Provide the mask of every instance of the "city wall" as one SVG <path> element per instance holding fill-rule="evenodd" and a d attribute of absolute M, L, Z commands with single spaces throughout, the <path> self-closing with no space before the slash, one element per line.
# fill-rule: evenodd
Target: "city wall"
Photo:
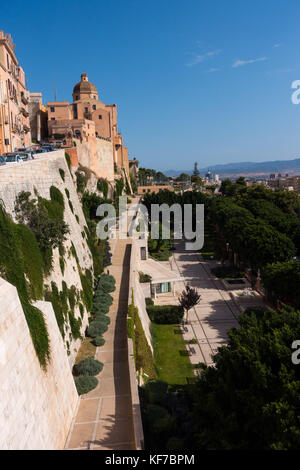
<path fill-rule="evenodd" d="M 110 182 L 114 182 L 114 167 L 113 146 L 112 142 L 101 138 L 93 137 L 87 137 L 88 141 L 81 143 L 79 139 L 74 139 L 76 146 L 78 161 L 81 165 L 87 167 L 93 171 L 98 178 L 105 178 Z"/>
<path fill-rule="evenodd" d="M 17 195 L 22 191 L 29 191 L 33 196 L 35 191 L 44 198 L 50 199 L 50 189 L 52 185 L 58 188 L 64 196 L 65 209 L 63 218 L 69 227 L 70 231 L 64 244 L 65 250 L 65 269 L 62 275 L 58 248 L 53 250 L 53 269 L 50 275 L 43 281 L 50 286 L 52 281 L 56 283 L 59 290 L 62 291 L 62 281 L 66 282 L 68 288 L 75 286 L 76 290 L 81 291 L 82 287 L 80 276 L 76 260 L 71 253 L 71 246 L 74 245 L 80 266 L 83 272 L 87 269 L 93 270 L 92 257 L 84 235 L 86 223 L 81 204 L 78 198 L 75 185 L 65 159 L 64 150 L 46 153 L 32 161 L 10 164 L 0 167 L 0 200 L 6 211 L 15 218 L 14 206 Z M 69 343 L 68 354 L 70 366 L 72 366 L 81 343 L 80 339 L 75 340 L 70 337 L 70 326 L 66 325 L 65 344 Z M 83 335 L 88 322 L 88 316 L 85 308 L 81 331 Z M 76 305 L 74 314 L 77 319 L 80 315 L 79 306 Z M 64 182 L 61 176 L 59 170 L 64 170 Z M 66 195 L 66 189 L 68 190 L 70 199 Z"/>
<path fill-rule="evenodd" d="M 0 299 L 1 311 L 0 334 L 0 381 L 1 385 L 0 404 L 0 450 L 44 450 L 63 449 L 74 414 L 79 400 L 61 335 L 59 330 L 51 303 L 39 301 L 35 305 L 43 312 L 48 329 L 51 348 L 51 361 L 45 373 L 41 368 L 32 341 L 16 288 L 4 280 L 0 278 Z"/>

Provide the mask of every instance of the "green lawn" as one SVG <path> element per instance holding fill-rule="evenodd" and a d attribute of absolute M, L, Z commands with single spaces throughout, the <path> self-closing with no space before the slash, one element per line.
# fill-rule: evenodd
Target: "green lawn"
<path fill-rule="evenodd" d="M 180 354 L 186 350 L 182 334 L 177 334 L 174 332 L 179 330 L 179 325 L 165 325 L 152 323 L 151 327 L 151 331 L 153 342 L 155 367 L 157 371 L 158 379 L 166 382 L 172 385 L 187 383 L 187 377 L 195 377 L 193 365 L 190 362 L 189 357 Z"/>

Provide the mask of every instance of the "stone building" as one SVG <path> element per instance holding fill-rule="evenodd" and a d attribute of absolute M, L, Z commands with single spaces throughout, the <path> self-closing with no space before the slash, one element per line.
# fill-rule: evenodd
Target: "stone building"
<path fill-rule="evenodd" d="M 77 138 L 82 142 L 100 139 L 111 142 L 113 153 L 113 159 L 115 166 L 125 169 L 127 174 L 129 174 L 128 152 L 127 148 L 124 144 L 122 134 L 118 132 L 117 119 L 117 106 L 114 104 L 108 105 L 99 100 L 98 90 L 95 85 L 88 81 L 88 75 L 84 73 L 81 76 L 81 81 L 74 86 L 73 93 L 73 104 L 66 101 L 47 102 L 48 118 L 48 125 L 49 135 L 53 135 L 57 134 Z"/>
<path fill-rule="evenodd" d="M 48 134 L 47 117 L 47 108 L 43 105 L 42 98 L 42 93 L 38 92 L 30 92 L 29 107 L 29 114 L 31 133 L 32 140 L 38 142 L 46 138 Z"/>
<path fill-rule="evenodd" d="M 15 53 L 15 46 L 10 35 L 0 31 L 0 154 L 13 151 L 18 148 L 31 145 L 31 138 L 28 107 L 29 94 L 25 84 L 25 75 L 23 69 L 18 63 Z"/>

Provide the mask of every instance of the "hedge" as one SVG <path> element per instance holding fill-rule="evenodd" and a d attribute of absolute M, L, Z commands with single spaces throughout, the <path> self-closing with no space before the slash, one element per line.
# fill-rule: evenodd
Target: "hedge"
<path fill-rule="evenodd" d="M 160 324 L 177 324 L 181 322 L 184 314 L 184 309 L 180 306 L 167 305 L 157 306 L 151 305 L 147 305 L 146 307 L 150 320 L 155 323 Z"/>
<path fill-rule="evenodd" d="M 105 324 L 105 325 L 109 325 L 110 323 L 110 318 L 107 316 L 103 314 L 97 314 L 96 316 L 95 314 L 94 321 Z"/>
<path fill-rule="evenodd" d="M 97 386 L 99 382 L 97 378 L 96 377 L 85 375 L 87 376 L 80 376 L 75 378 L 75 385 L 77 389 L 78 394 L 81 395 L 87 393 L 92 390 Z"/>
<path fill-rule="evenodd" d="M 99 347 L 104 345 L 105 343 L 105 342 L 104 338 L 100 335 L 96 336 L 93 342 L 95 346 Z"/>
<path fill-rule="evenodd" d="M 87 330 L 87 336 L 94 338 L 99 335 L 101 335 L 107 331 L 108 330 L 108 326 L 105 324 L 101 322 L 97 321 L 92 321 L 89 326 Z"/>
<path fill-rule="evenodd" d="M 91 356 L 90 356 L 74 365 L 73 370 L 73 374 L 76 376 L 85 376 L 89 375 L 92 376 L 96 375 L 100 372 L 101 372 L 103 368 L 103 364 L 100 362 L 96 360 Z"/>
<path fill-rule="evenodd" d="M 103 290 L 106 293 L 114 292 L 116 288 L 115 283 L 115 278 L 112 276 L 108 274 L 103 274 L 99 279 L 96 291 L 98 290 L 98 288 Z"/>

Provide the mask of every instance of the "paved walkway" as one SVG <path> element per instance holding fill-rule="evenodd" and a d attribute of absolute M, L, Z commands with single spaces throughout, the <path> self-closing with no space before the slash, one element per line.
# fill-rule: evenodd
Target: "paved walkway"
<path fill-rule="evenodd" d="M 109 273 L 116 278 L 116 290 L 113 294 L 114 300 L 109 313 L 111 321 L 108 331 L 104 334 L 105 344 L 96 350 L 96 359 L 100 360 L 104 365 L 103 369 L 98 376 L 99 382 L 98 386 L 86 395 L 82 395 L 77 413 L 66 445 L 66 449 L 116 450 L 135 450 L 130 390 L 127 350 L 127 328 L 126 323 L 128 300 L 130 245 L 128 241 L 117 239 L 112 258 L 112 264 L 109 268 Z"/>
<path fill-rule="evenodd" d="M 216 353 L 218 347 L 227 344 L 228 339 L 227 334 L 228 329 L 239 326 L 237 319 L 239 313 L 239 309 L 233 301 L 221 282 L 212 275 L 209 268 L 210 262 L 203 261 L 202 257 L 197 253 L 184 250 L 184 242 L 177 243 L 176 250 L 173 254 L 173 259 L 172 268 L 177 267 L 181 276 L 185 278 L 185 281 L 180 288 L 187 284 L 196 288 L 201 296 L 201 303 L 190 311 L 188 317 L 188 323 L 185 327 L 185 331 L 183 335 L 185 340 L 196 339 L 198 343 L 186 345 L 190 352 L 190 359 L 193 364 L 203 362 L 208 365 L 213 365 L 212 355 Z"/>

